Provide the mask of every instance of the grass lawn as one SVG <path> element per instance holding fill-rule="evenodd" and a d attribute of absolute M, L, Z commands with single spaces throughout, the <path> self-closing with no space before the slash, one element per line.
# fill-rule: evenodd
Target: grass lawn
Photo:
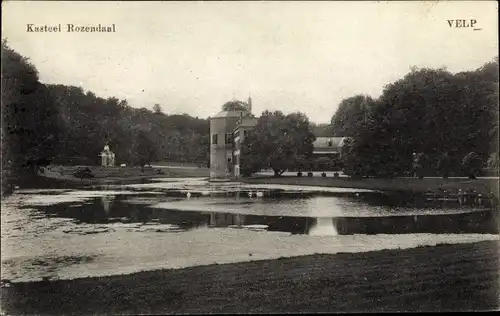
<path fill-rule="evenodd" d="M 85 183 L 105 183 L 125 181 L 139 181 L 144 179 L 172 177 L 209 177 L 209 172 L 207 168 L 183 168 L 179 167 L 170 169 L 168 168 L 159 168 L 121 167 L 82 166 L 59 166 L 51 165 L 44 169 L 42 176 L 53 179 Z M 79 169 L 88 167 L 91 170 L 94 178 L 82 179 L 74 177 L 73 174 Z M 161 170 L 160 174 L 156 170 Z"/>
<path fill-rule="evenodd" d="M 231 264 L 202 266 L 176 270 L 161 270 L 116 276 L 70 280 L 18 283 L 1 289 L 2 311 L 8 314 L 122 314 L 225 313 L 322 312 L 435 311 L 499 310 L 499 241 L 488 241 L 478 243 L 425 247 L 403 250 L 389 250 L 354 254 L 318 255 Z"/>

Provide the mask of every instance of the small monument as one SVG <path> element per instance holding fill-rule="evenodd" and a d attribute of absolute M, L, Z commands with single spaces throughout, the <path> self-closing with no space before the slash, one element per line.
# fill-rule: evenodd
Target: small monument
<path fill-rule="evenodd" d="M 109 145 L 105 144 L 104 148 L 100 155 L 101 157 L 101 165 L 105 167 L 110 167 L 114 166 L 115 162 L 115 154 L 110 150 Z"/>

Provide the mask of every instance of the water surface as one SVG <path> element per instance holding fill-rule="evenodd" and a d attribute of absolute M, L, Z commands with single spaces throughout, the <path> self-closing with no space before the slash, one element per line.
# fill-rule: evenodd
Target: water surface
<path fill-rule="evenodd" d="M 133 185 L 93 186 L 82 189 L 40 189 L 20 190 L 2 202 L 2 278 L 17 281 L 46 278 L 55 279 L 116 274 L 161 268 L 178 268 L 197 265 L 267 259 L 319 253 L 357 252 L 387 249 L 404 248 L 443 243 L 462 243 L 486 240 L 498 240 L 498 212 L 484 207 L 460 207 L 456 201 L 430 201 L 424 197 L 405 196 L 365 190 L 274 185 L 252 185 L 236 183 L 212 184 L 203 179 L 162 179 L 156 182 Z"/>

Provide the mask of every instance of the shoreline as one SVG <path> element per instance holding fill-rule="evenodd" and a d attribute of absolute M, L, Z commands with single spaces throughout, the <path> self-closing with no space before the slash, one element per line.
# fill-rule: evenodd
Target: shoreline
<path fill-rule="evenodd" d="M 122 275 L 67 280 L 14 283 L 1 289 L 2 310 L 9 314 L 89 314 L 146 313 L 173 314 L 182 313 L 317 312 L 438 311 L 499 310 L 499 277 L 498 270 L 500 241 L 484 241 L 467 244 L 427 246 L 403 250 L 386 250 L 361 253 L 340 253 L 332 255 L 321 254 L 270 260 L 203 266 L 171 270 L 158 270 Z"/>
<path fill-rule="evenodd" d="M 335 178 L 283 176 L 279 177 L 267 176 L 257 176 L 249 178 L 242 178 L 240 182 L 251 184 L 272 184 L 295 185 L 320 186 L 331 187 L 365 189 L 379 191 L 395 191 L 419 194 L 446 189 L 446 190 L 455 191 L 459 189 L 466 190 L 471 188 L 475 189 L 477 193 L 485 194 L 489 194 L 493 193 L 498 200 L 499 179 L 483 179 L 479 178 L 474 180 L 455 178 L 444 179 L 440 178 L 425 178 L 421 179 L 407 178 L 394 178 L 390 179 L 372 178 L 358 180 L 349 178 Z"/>
<path fill-rule="evenodd" d="M 453 191 L 473 189 L 478 193 L 489 195 L 493 194 L 499 200 L 499 178 L 480 178 L 472 180 L 461 178 L 425 178 L 421 179 L 409 178 L 392 178 L 388 179 L 380 178 L 354 179 L 346 177 L 337 178 L 284 176 L 277 177 L 271 176 L 258 176 L 238 179 L 238 182 L 253 184 L 272 184 L 295 185 L 315 186 L 362 189 L 381 191 L 403 192 L 419 194 L 443 190 Z M 143 172 L 139 173 L 140 167 L 127 167 L 123 168 L 117 167 L 106 168 L 95 166 L 88 167 L 97 174 L 94 178 L 82 179 L 76 178 L 72 174 L 78 167 L 62 166 L 52 166 L 44 169 L 44 173 L 39 174 L 39 178 L 78 185 L 121 184 L 142 183 L 157 178 L 204 177 L 209 178 L 209 172 L 207 168 L 180 167 L 176 166 L 170 168 L 165 166 L 155 166 L 155 168 L 145 168 Z M 64 171 L 62 176 L 55 170 L 62 167 Z M 161 169 L 164 174 L 156 174 L 155 169 Z"/>
<path fill-rule="evenodd" d="M 43 173 L 39 173 L 39 177 L 50 180 L 69 183 L 77 185 L 122 184 L 142 183 L 157 178 L 170 178 L 193 177 L 209 177 L 208 171 L 202 168 L 198 169 L 180 167 L 170 168 L 166 167 L 154 168 L 143 168 L 143 173 L 140 167 L 109 167 L 87 166 L 96 176 L 92 178 L 87 178 L 81 179 L 73 176 L 73 172 L 79 167 L 67 166 L 51 166 L 44 169 Z M 156 173 L 155 169 L 161 169 L 162 173 Z M 63 175 L 56 171 L 62 168 Z M 79 168 L 85 168 L 83 166 Z"/>

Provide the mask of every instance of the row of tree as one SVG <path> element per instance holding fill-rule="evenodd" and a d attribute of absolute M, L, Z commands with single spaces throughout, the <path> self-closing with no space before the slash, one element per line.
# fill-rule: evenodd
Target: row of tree
<path fill-rule="evenodd" d="M 113 98 L 104 99 L 96 96 L 91 92 L 85 93 L 81 88 L 58 85 L 49 85 L 48 87 L 59 111 L 61 123 L 61 131 L 60 152 L 55 159 L 63 163 L 71 162 L 74 158 L 82 160 L 82 163 L 95 164 L 104 144 L 107 143 L 115 153 L 117 162 L 129 164 L 143 164 L 158 160 L 170 160 L 182 162 L 198 162 L 206 164 L 208 157 L 208 139 L 209 127 L 208 120 L 194 118 L 188 115 L 165 115 L 158 104 L 153 112 L 145 108 L 135 109 L 128 105 L 126 101 Z"/>
<path fill-rule="evenodd" d="M 2 47 L 2 180 L 23 178 L 33 165 L 51 162 L 66 164 L 98 164 L 100 152 L 105 144 L 109 144 L 116 155 L 116 163 L 142 164 L 157 160 L 169 160 L 207 164 L 209 159 L 209 120 L 196 118 L 186 115 L 164 115 L 159 105 L 154 105 L 154 111 L 132 108 L 126 101 L 115 98 L 101 98 L 90 92 L 85 92 L 81 87 L 45 84 L 40 82 L 36 68 L 27 59 L 16 52 L 3 40 Z"/>
<path fill-rule="evenodd" d="M 331 121 L 331 127 L 334 135 L 351 137 L 345 148 L 346 173 L 362 175 L 385 176 L 406 175 L 414 169 L 414 154 L 426 156 L 426 168 L 420 168 L 427 174 L 436 174 L 444 170 L 447 175 L 464 175 L 464 158 L 469 155 L 478 159 L 467 158 L 466 161 L 479 161 L 480 168 L 488 165 L 492 169 L 498 169 L 498 70 L 498 58 L 476 70 L 453 74 L 444 69 L 413 68 L 404 78 L 386 86 L 381 96 L 377 99 L 359 95 L 343 100 Z"/>
<path fill-rule="evenodd" d="M 404 175 L 416 171 L 440 169 L 450 175 L 463 173 L 463 163 L 476 166 L 487 164 L 498 167 L 498 73 L 498 58 L 476 70 L 454 74 L 442 69 L 414 69 L 402 79 L 386 86 L 380 98 L 359 95 L 342 101 L 329 126 L 324 124 L 314 125 L 301 113 L 263 112 L 256 126 L 242 144 L 242 174 L 250 174 L 264 168 L 272 168 L 277 176 L 288 170 L 306 170 L 315 166 L 332 166 L 332 161 L 314 161 L 312 154 L 315 137 L 331 135 L 349 137 L 344 149 L 345 154 L 342 163 L 349 174 L 384 176 Z M 63 164 L 97 164 L 104 144 L 108 144 L 115 153 L 117 162 L 142 165 L 157 160 L 209 163 L 209 122 L 205 119 L 194 118 L 188 115 L 164 115 L 159 104 L 153 110 L 131 108 L 125 100 L 99 97 L 78 87 L 59 85 L 46 85 L 39 82 L 36 68 L 25 58 L 14 51 L 3 40 L 2 48 L 2 179 L 17 176 L 35 161 L 45 160 Z M 223 110 L 247 110 L 249 105 L 240 101 L 230 101 L 223 106 Z M 423 159 L 415 160 L 416 154 Z"/>

